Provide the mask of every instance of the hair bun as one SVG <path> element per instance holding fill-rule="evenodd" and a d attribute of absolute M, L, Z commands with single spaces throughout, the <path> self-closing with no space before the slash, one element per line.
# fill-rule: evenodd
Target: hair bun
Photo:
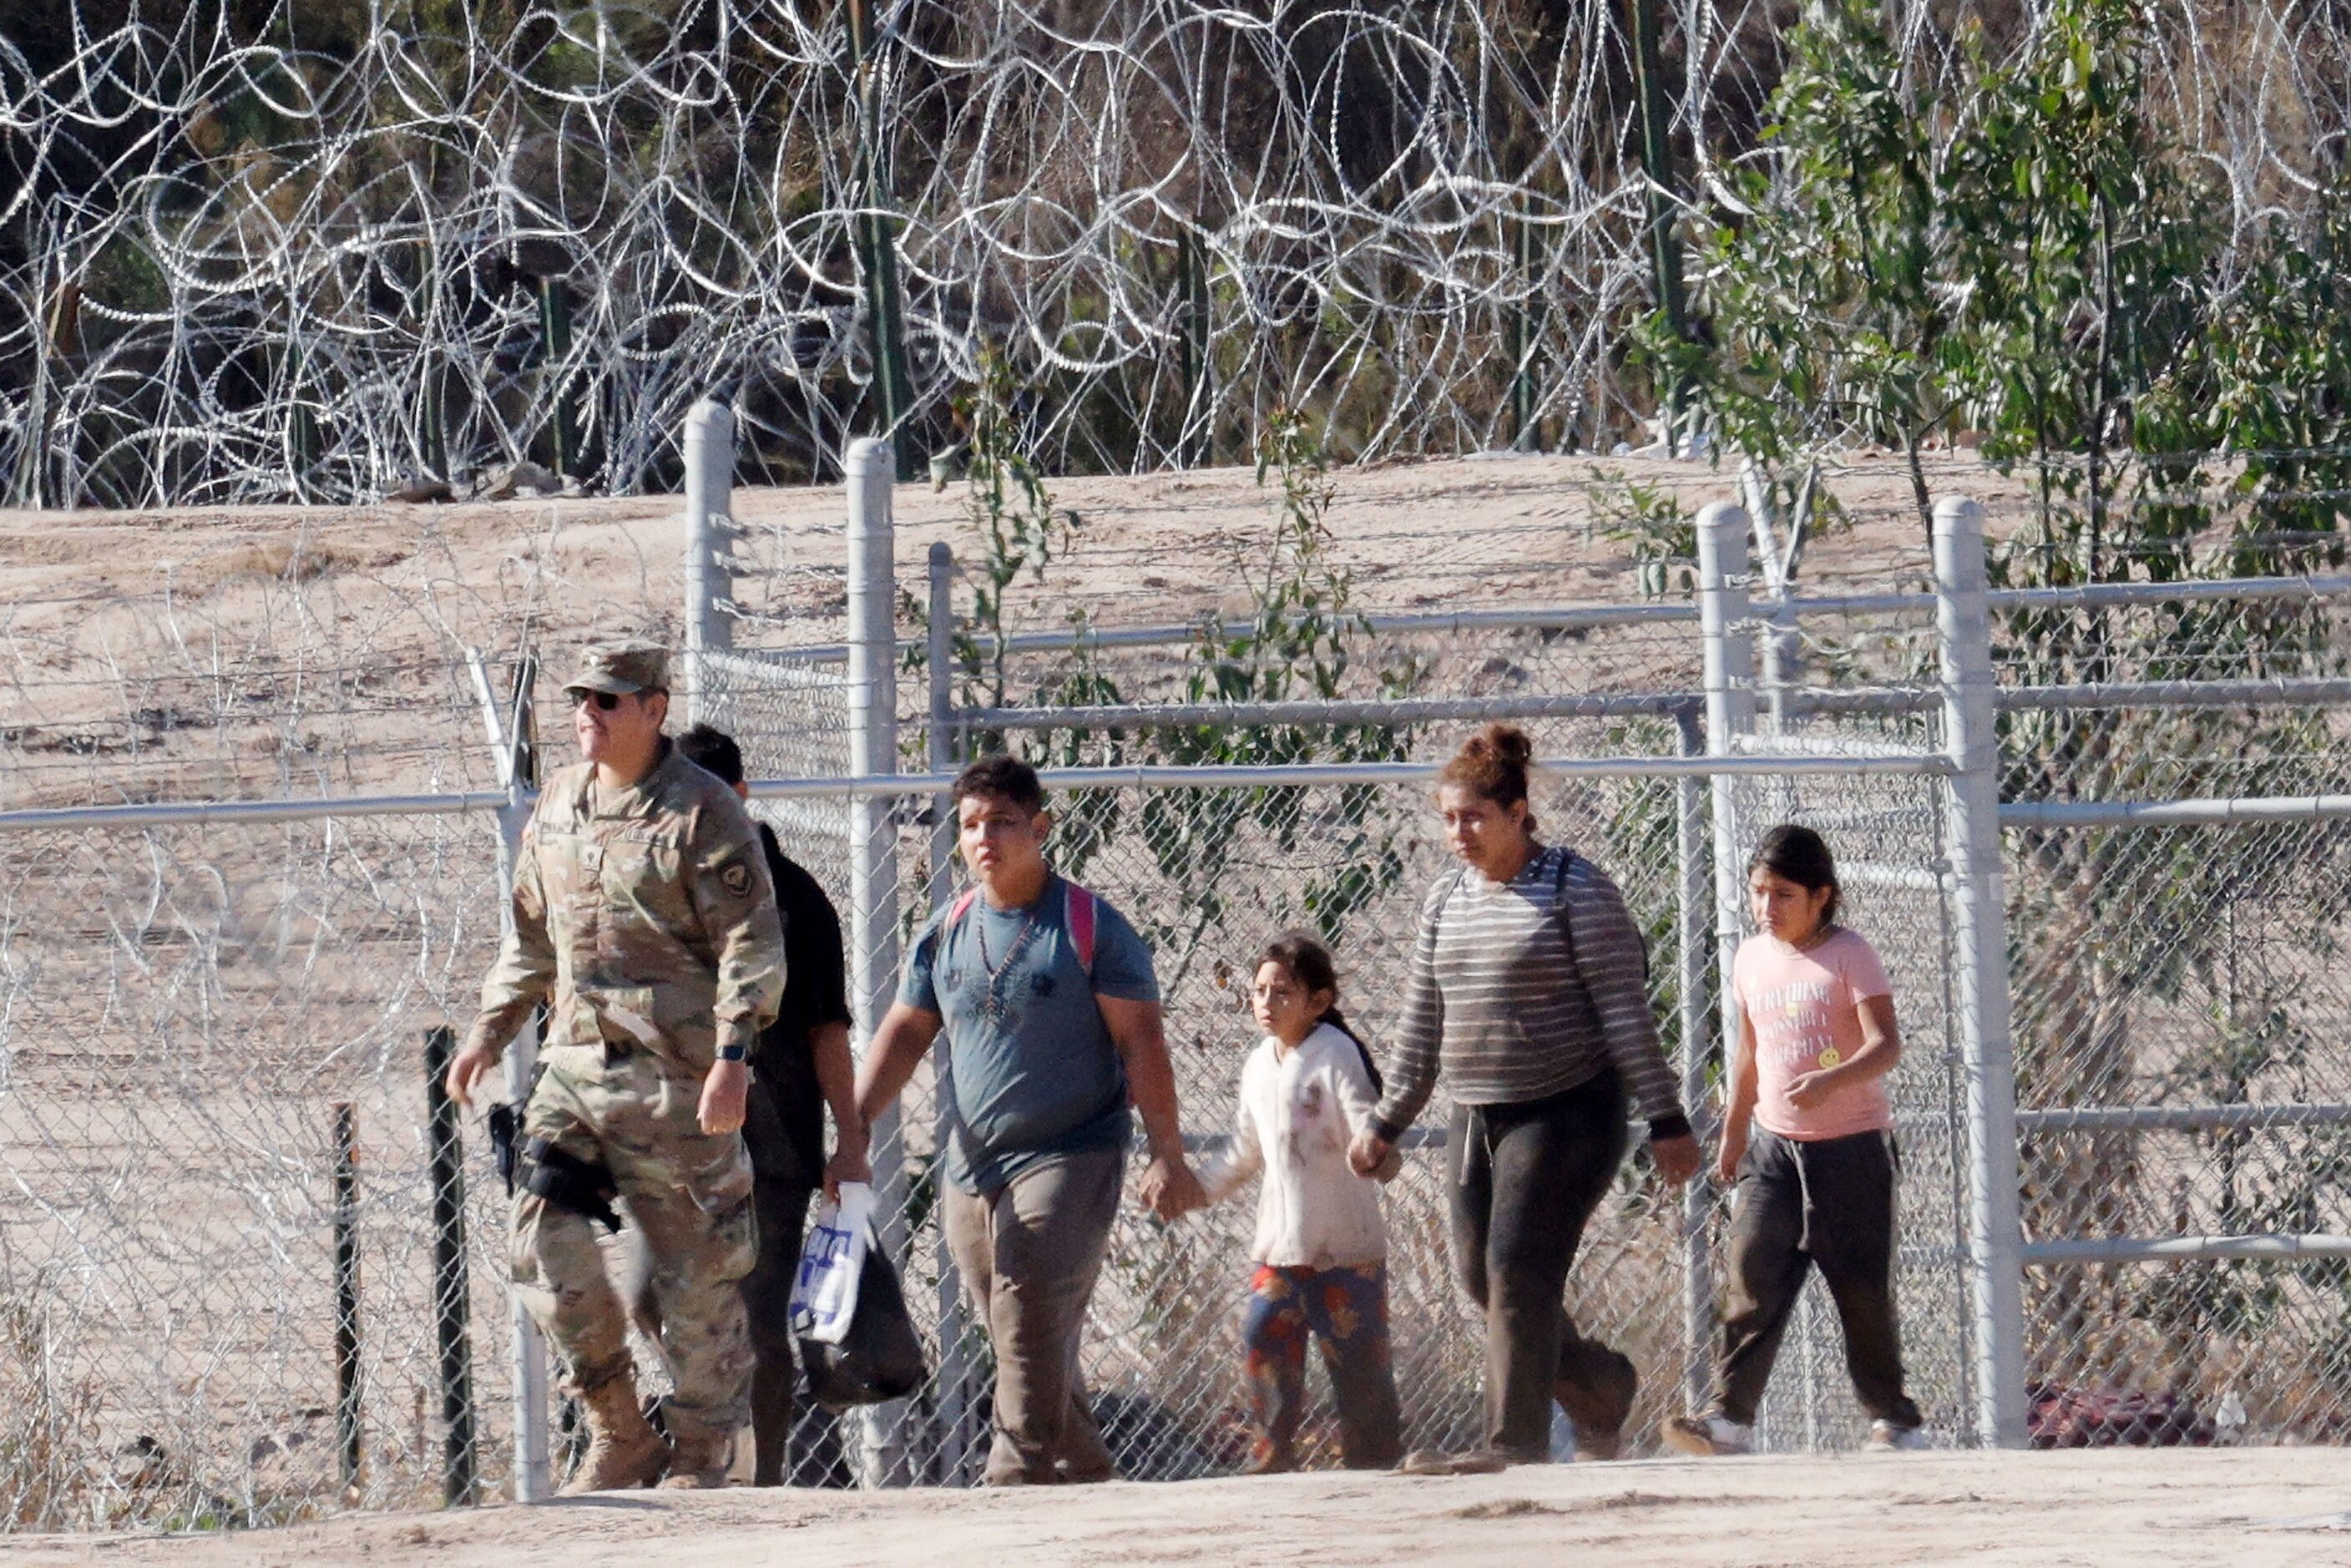
<path fill-rule="evenodd" d="M 1453 758 L 1439 771 L 1439 783 L 1466 787 L 1482 797 L 1506 807 L 1528 799 L 1529 772 L 1534 747 L 1525 732 L 1514 725 L 1494 723 L 1484 727 L 1462 744 Z"/>
<path fill-rule="evenodd" d="M 1489 725 L 1477 737 L 1505 767 L 1524 768 L 1531 762 L 1533 756 L 1532 743 L 1523 730 L 1513 725 L 1496 723 Z"/>

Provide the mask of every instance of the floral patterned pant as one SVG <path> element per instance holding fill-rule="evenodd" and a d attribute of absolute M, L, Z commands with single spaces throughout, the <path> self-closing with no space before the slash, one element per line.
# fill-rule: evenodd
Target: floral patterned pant
<path fill-rule="evenodd" d="M 1295 1463 L 1294 1441 L 1305 1410 L 1305 1354 L 1310 1333 L 1321 1347 L 1338 1416 L 1343 1459 L 1351 1469 L 1392 1467 L 1401 1455 L 1401 1419 L 1392 1373 L 1385 1268 L 1376 1265 L 1327 1269 L 1258 1267 L 1243 1317 L 1246 1365 L 1257 1432 L 1254 1453 L 1259 1468 L 1285 1468 Z"/>

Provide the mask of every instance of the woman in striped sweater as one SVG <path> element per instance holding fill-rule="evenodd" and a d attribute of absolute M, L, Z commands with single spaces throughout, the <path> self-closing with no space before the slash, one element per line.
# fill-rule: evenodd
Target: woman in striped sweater
<path fill-rule="evenodd" d="M 1548 1461 L 1551 1405 L 1555 1397 L 1575 1424 L 1578 1459 L 1615 1458 L 1639 1380 L 1630 1359 L 1574 1330 L 1562 1307 L 1565 1280 L 1586 1222 L 1611 1183 L 1627 1148 L 1627 1093 L 1647 1123 L 1654 1161 L 1675 1186 L 1695 1174 L 1701 1160 L 1649 1007 L 1642 942 L 1614 882 L 1591 862 L 1562 847 L 1540 844 L 1528 799 L 1531 743 L 1517 727 L 1495 725 L 1470 738 L 1440 773 L 1437 800 L 1458 865 L 1441 875 L 1424 902 L 1396 1048 L 1381 1105 L 1351 1152 L 1356 1170 L 1369 1172 L 1426 1106 L 1442 1069 L 1456 1103 L 1448 1147 L 1456 1261 L 1464 1287 L 1487 1314 L 1487 1444 L 1451 1470 Z"/>

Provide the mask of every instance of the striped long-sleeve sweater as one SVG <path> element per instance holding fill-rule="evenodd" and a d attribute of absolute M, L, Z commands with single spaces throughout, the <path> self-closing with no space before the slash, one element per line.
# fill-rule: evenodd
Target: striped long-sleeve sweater
<path fill-rule="evenodd" d="M 1471 1103 L 1523 1103 L 1587 1082 L 1613 1062 L 1656 1139 L 1689 1132 L 1676 1072 L 1665 1056 L 1647 994 L 1643 944 L 1616 885 L 1596 864 L 1562 847 L 1544 847 L 1507 883 L 1495 883 L 1472 868 L 1447 872 L 1426 898 L 1410 966 L 1398 1038 L 1374 1127 L 1391 1142 L 1424 1110 L 1442 1067 L 1455 1100 Z"/>

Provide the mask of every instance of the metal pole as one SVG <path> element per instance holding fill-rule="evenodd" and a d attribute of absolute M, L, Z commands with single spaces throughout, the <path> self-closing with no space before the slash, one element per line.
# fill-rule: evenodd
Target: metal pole
<path fill-rule="evenodd" d="M 451 1507 L 473 1505 L 478 1497 L 469 1315 L 469 1287 L 465 1239 L 463 1152 L 457 1111 L 445 1088 L 445 1076 L 455 1044 L 453 1031 L 445 1026 L 426 1030 L 423 1060 L 428 1116 L 428 1163 L 434 1229 L 433 1267 L 438 1375 L 444 1427 L 444 1501 Z"/>
<path fill-rule="evenodd" d="M 541 312 L 543 364 L 552 403 L 553 470 L 558 476 L 576 476 L 580 458 L 577 414 L 572 402 L 570 380 L 563 371 L 572 348 L 571 300 L 567 280 L 560 277 L 542 277 L 538 281 Z"/>
<path fill-rule="evenodd" d="M 332 1184 L 333 1269 L 337 1312 L 333 1336 L 337 1389 L 336 1419 L 341 1482 L 348 1492 L 358 1486 L 361 1463 L 361 1387 L 360 1364 L 360 1276 L 356 1226 L 356 1140 L 354 1111 L 350 1102 L 333 1104 L 334 1149 Z"/>
<path fill-rule="evenodd" d="M 2001 758 L 1997 733 L 1982 514 L 1975 502 L 1952 497 L 1937 504 L 1933 528 L 1946 746 L 1957 768 L 1948 793 L 1948 826 L 1955 873 L 1951 904 L 1957 959 L 1955 978 L 1968 1113 L 1969 1187 L 1967 1253 L 1974 1343 L 1974 1438 L 1980 1447 L 2022 1448 L 2026 1441 L 2020 1219 L 2014 1071 L 2005 937 L 2005 883 L 2000 821 Z"/>
<path fill-rule="evenodd" d="M 706 397 L 696 402 L 687 414 L 684 440 L 686 522 L 684 633 L 687 724 L 713 720 L 706 688 L 705 652 L 731 648 L 731 622 L 725 611 L 733 600 L 728 552 L 734 535 L 730 501 L 736 457 L 734 416 L 726 402 Z"/>
<path fill-rule="evenodd" d="M 935 1384 L 938 1448 L 935 1479 L 941 1485 L 960 1486 L 971 1484 L 971 1434 L 966 1430 L 979 1407 L 971 1397 L 971 1369 L 967 1343 L 969 1327 L 960 1279 L 941 1225 L 935 1246 L 939 1364 Z M 928 681 L 927 764 L 932 773 L 942 777 L 953 771 L 960 761 L 961 741 L 954 696 L 954 559 L 951 547 L 941 540 L 931 545 L 927 559 L 927 674 Z M 928 904 L 935 914 L 952 898 L 957 831 L 953 800 L 944 792 L 934 797 Z M 953 1092 L 944 1051 L 935 1060 L 935 1096 L 943 1103 Z"/>
<path fill-rule="evenodd" d="M 478 653 L 468 649 L 468 661 L 483 711 L 484 726 L 506 789 L 506 803 L 498 809 L 497 862 L 502 941 L 511 937 L 513 922 L 510 893 L 520 838 L 532 812 L 530 793 L 538 779 L 531 699 L 536 674 L 536 657 L 526 654 L 517 664 L 508 708 L 502 714 L 489 685 L 486 669 Z M 550 1490 L 548 1409 L 548 1360 L 543 1338 L 520 1295 L 510 1289 L 508 1301 L 512 1389 L 514 1403 L 514 1490 L 517 1502 L 542 1501 Z M 505 1057 L 507 1101 L 519 1107 L 528 1094 L 536 1061 L 538 1029 L 536 1019 L 518 1030 Z"/>
<path fill-rule="evenodd" d="M 1754 716 L 1754 649 L 1747 622 L 1750 533 L 1748 516 L 1735 505 L 1716 502 L 1702 509 L 1697 523 L 1698 594 L 1702 642 L 1702 679 L 1705 691 L 1705 751 L 1711 761 L 1729 758 L 1737 737 L 1752 734 Z M 1712 877 L 1714 887 L 1714 968 L 1719 990 L 1719 1051 L 1727 1071 L 1739 1046 L 1739 1011 L 1729 986 L 1736 949 L 1744 929 L 1743 852 L 1738 814 L 1738 779 L 1719 772 L 1709 781 Z"/>
<path fill-rule="evenodd" d="M 1642 131 L 1641 156 L 1646 180 L 1646 206 L 1657 305 L 1677 341 L 1692 341 L 1686 312 L 1681 262 L 1674 229 L 1674 205 L 1680 193 L 1671 156 L 1670 115 L 1661 62 L 1658 0 L 1627 0 Z M 1684 436 L 1679 427 L 1688 391 L 1678 379 L 1665 391 L 1665 406 L 1659 410 L 1668 455 L 1677 455 L 1684 450 Z"/>
<path fill-rule="evenodd" d="M 1197 218 L 1180 226 L 1177 236 L 1180 285 L 1179 323 L 1186 401 L 1176 448 L 1177 465 L 1187 468 L 1213 463 L 1214 399 L 1210 350 L 1210 318 L 1206 247 Z"/>
<path fill-rule="evenodd" d="M 1677 925 L 1682 1092 L 1684 1103 L 1703 1143 L 1708 1142 L 1704 1107 L 1708 1092 L 1707 1006 L 1712 945 L 1708 935 L 1709 869 L 1706 834 L 1707 790 L 1704 781 L 1687 775 L 1676 781 L 1677 813 Z M 1715 1317 L 1708 1230 L 1714 1198 L 1704 1171 L 1685 1186 L 1683 1200 L 1683 1301 L 1685 1337 L 1684 1385 L 1687 1409 L 1705 1410 L 1710 1391 Z M 1700 756 L 1706 745 L 1700 712 L 1687 705 L 1676 714 L 1681 756 Z"/>
<path fill-rule="evenodd" d="M 886 150 L 879 72 L 874 61 L 877 45 L 870 0 L 850 0 L 846 9 L 851 63 L 858 97 L 855 152 L 859 187 L 853 233 L 863 270 L 879 419 L 888 435 L 910 444 L 911 436 L 899 429 L 912 409 L 914 400 L 904 351 L 903 309 L 894 245 L 895 219 L 890 213 L 890 162 Z"/>
<path fill-rule="evenodd" d="M 867 436 L 852 442 L 848 453 L 848 726 L 851 767 L 859 778 L 897 775 L 893 486 L 895 472 L 891 442 Z M 899 894 L 893 794 L 859 794 L 849 800 L 851 983 L 859 1053 L 862 1055 L 891 1003 L 898 964 Z M 899 1117 L 893 1112 L 872 1128 L 872 1163 L 882 1242 L 899 1264 L 906 1256 Z M 876 1487 L 904 1476 L 904 1401 L 864 1411 L 864 1486 Z"/>
<path fill-rule="evenodd" d="M 1752 735 L 1754 720 L 1754 649 L 1748 622 L 1749 519 L 1738 506 L 1716 502 L 1702 510 L 1698 520 L 1698 595 L 1703 645 L 1707 754 L 1711 760 L 1731 756 L 1736 737 Z M 1727 980 L 1744 926 L 1743 849 L 1737 816 L 1737 780 L 1725 773 L 1711 779 L 1716 934 L 1719 973 Z M 1737 1048 L 1738 1017 L 1726 990 L 1721 1014 L 1721 1044 L 1726 1063 Z"/>

